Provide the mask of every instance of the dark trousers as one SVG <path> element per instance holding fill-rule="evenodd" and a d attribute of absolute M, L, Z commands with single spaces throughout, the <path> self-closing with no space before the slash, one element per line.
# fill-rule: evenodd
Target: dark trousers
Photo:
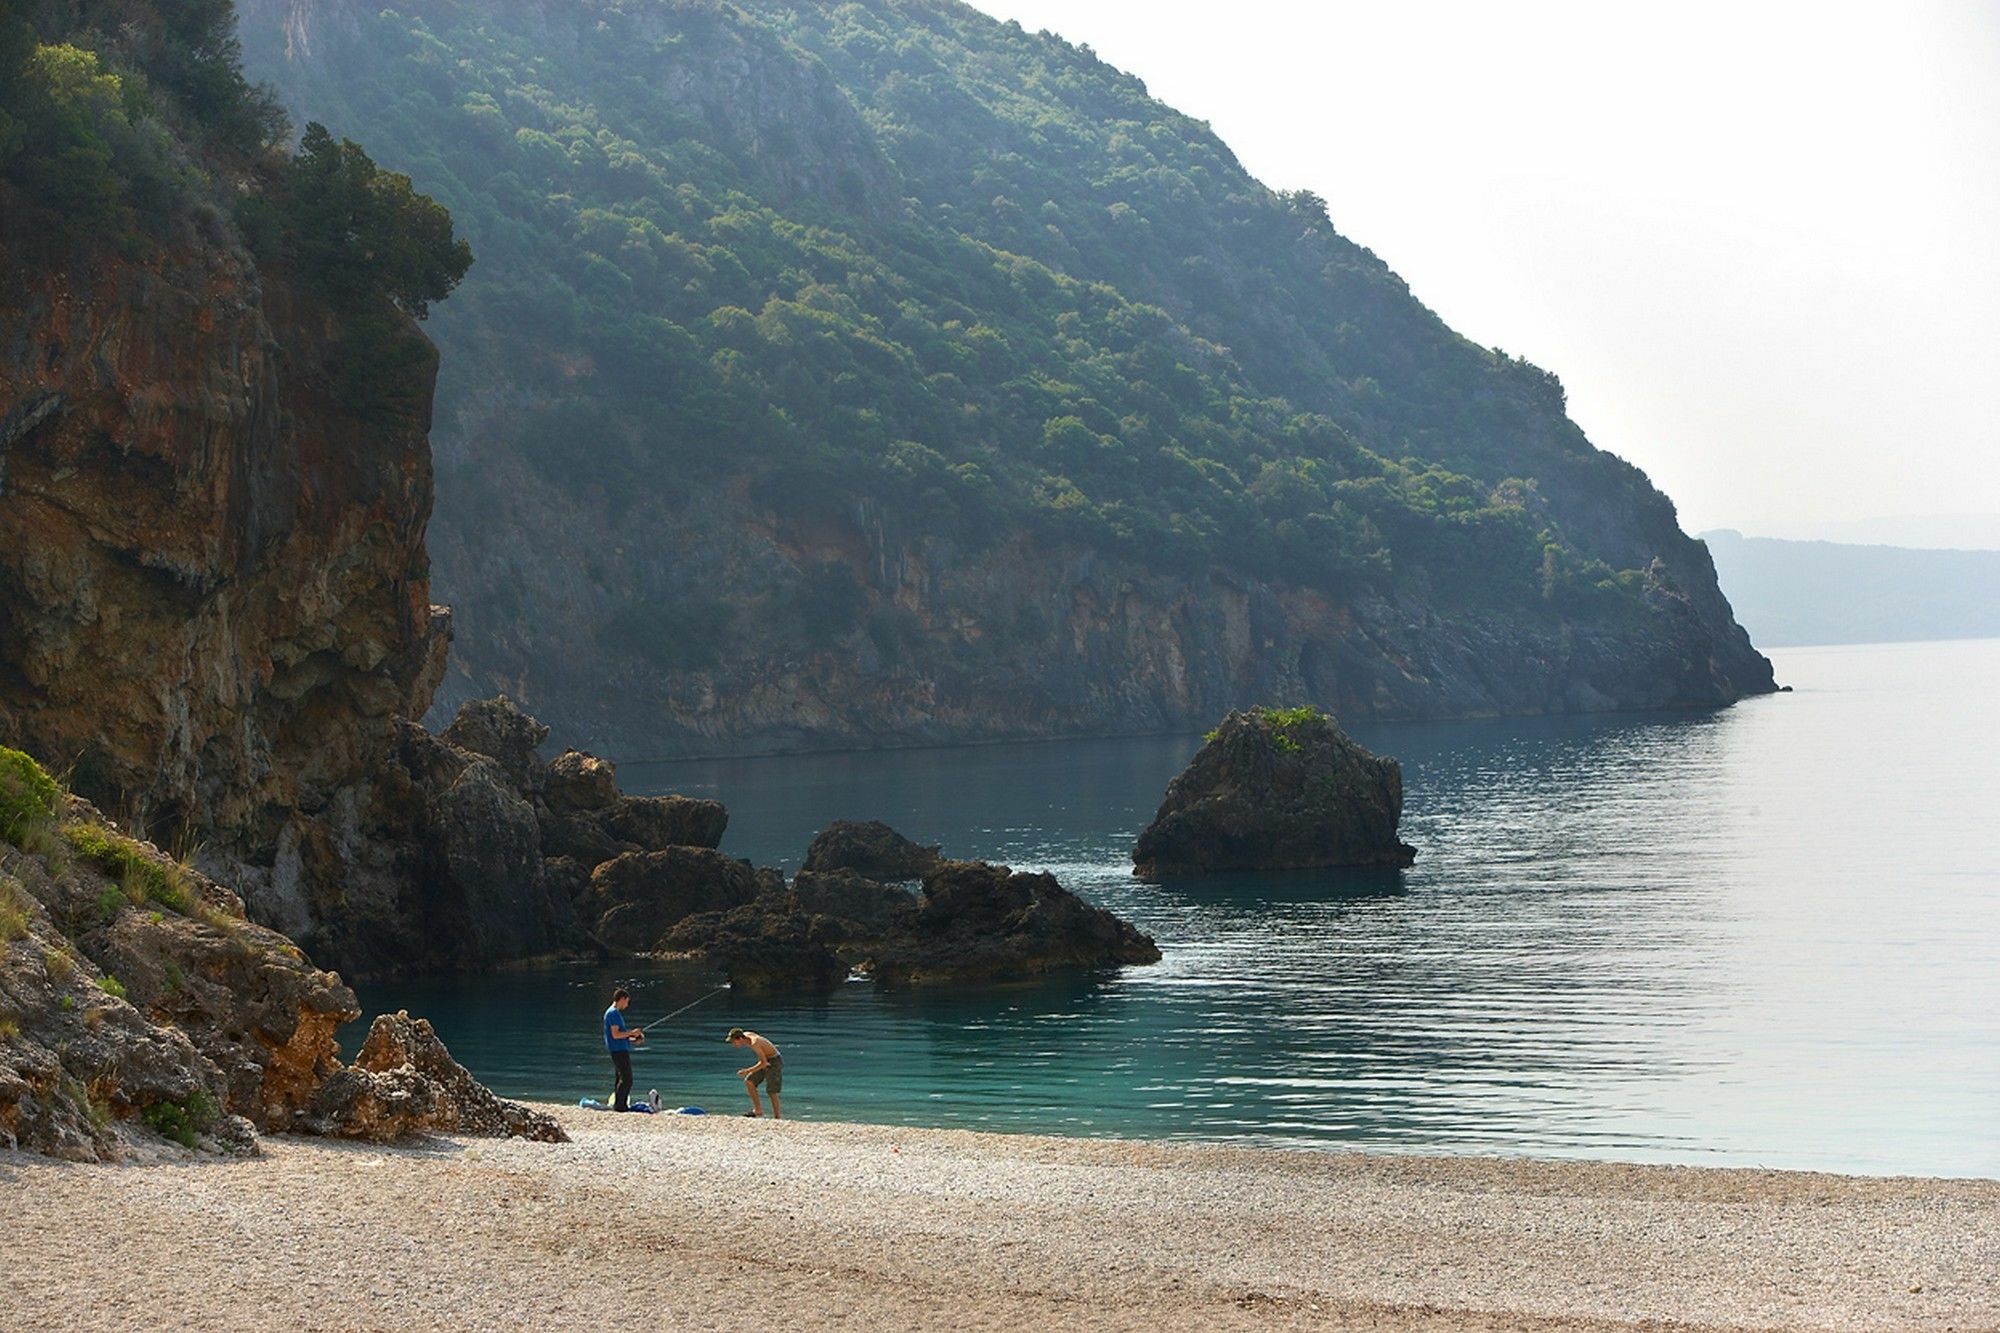
<path fill-rule="evenodd" d="M 633 1085 L 633 1074 L 631 1060 L 629 1051 L 611 1051 L 610 1056 L 614 1066 L 615 1074 L 613 1109 L 620 1112 L 628 1110 L 628 1098 Z"/>

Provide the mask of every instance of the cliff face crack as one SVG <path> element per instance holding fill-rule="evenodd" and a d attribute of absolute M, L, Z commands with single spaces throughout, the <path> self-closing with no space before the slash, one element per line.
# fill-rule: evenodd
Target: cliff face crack
<path fill-rule="evenodd" d="M 0 419 L 0 494 L 4 494 L 6 486 L 6 463 L 8 450 L 18 442 L 22 441 L 61 411 L 64 399 L 62 393 L 45 391 L 28 393 Z"/>

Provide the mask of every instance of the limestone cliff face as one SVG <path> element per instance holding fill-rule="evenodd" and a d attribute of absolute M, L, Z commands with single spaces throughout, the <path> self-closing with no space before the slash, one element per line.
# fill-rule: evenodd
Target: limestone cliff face
<path fill-rule="evenodd" d="M 66 270 L 29 272 L 0 296 L 0 741 L 72 765 L 75 788 L 163 839 L 198 850 L 200 863 L 242 885 L 254 914 L 319 951 L 352 958 L 396 913 L 392 856 L 370 842 L 379 774 L 398 741 L 398 720 L 424 711 L 444 657 L 449 620 L 430 604 L 424 536 L 433 497 L 427 418 L 387 425 L 358 418 L 330 395 L 320 361 L 332 329 L 323 315 L 298 303 L 283 275 L 260 271 L 227 239 L 173 245 L 144 263 L 101 254 Z"/>
<path fill-rule="evenodd" d="M 1223 572 L 1166 573 L 1018 531 L 977 549 L 938 537 L 869 497 L 821 497 L 808 507 L 772 508 L 743 480 L 704 485 L 697 494 L 602 506 L 533 489 L 498 459 L 449 503 L 482 521 L 439 525 L 435 556 L 463 604 L 459 656 L 439 696 L 442 707 L 504 687 L 530 703 L 561 735 L 628 755 L 705 754 L 1198 729 L 1246 702 L 1313 703 L 1343 717 L 1485 716 L 1721 705 L 1769 683 L 1769 666 L 1731 619 L 1700 546 L 1679 537 L 1680 565 L 1657 560 L 1647 575 L 1647 617 L 1594 627 L 1441 608 L 1417 588 L 1398 599 L 1351 597 Z M 600 627 L 633 602 L 655 609 L 654 633 L 606 646 Z"/>

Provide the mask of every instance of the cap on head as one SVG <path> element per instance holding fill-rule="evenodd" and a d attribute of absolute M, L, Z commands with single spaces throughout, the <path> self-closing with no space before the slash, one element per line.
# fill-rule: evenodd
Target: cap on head
<path fill-rule="evenodd" d="M 732 1027 L 729 1031 L 726 1037 L 726 1041 L 733 1042 L 747 1038 L 745 1030 L 740 1027 Z"/>

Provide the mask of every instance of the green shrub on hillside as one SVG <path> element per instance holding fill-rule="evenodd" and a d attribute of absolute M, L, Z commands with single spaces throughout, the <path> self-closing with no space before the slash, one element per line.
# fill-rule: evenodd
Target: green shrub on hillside
<path fill-rule="evenodd" d="M 0 746 L 0 839 L 22 846 L 33 830 L 53 819 L 61 792 L 58 784 L 35 760 L 21 751 Z"/>
<path fill-rule="evenodd" d="M 141 1113 L 141 1120 L 163 1136 L 191 1149 L 196 1146 L 199 1135 L 214 1127 L 220 1114 L 214 1099 L 204 1091 L 197 1089 L 181 1101 L 165 1100 L 148 1105 Z"/>
<path fill-rule="evenodd" d="M 8 944 L 26 937 L 29 932 L 29 914 L 25 891 L 16 879 L 0 872 L 0 945 Z"/>
<path fill-rule="evenodd" d="M 978 548 L 1002 532 L 1046 533 L 1176 572 L 1225 567 L 1344 593 L 1411 583 L 1451 606 L 1555 617 L 1571 610 L 1541 595 L 1542 541 L 1570 542 L 1529 479 L 1538 468 L 1623 468 L 1589 451 L 1538 371 L 1446 331 L 1373 256 L 1337 236 L 1316 198 L 1275 194 L 1248 178 L 1207 128 L 1150 100 L 1141 84 L 1061 42 L 946 6 L 799 6 L 757 0 L 717 10 L 666 3 L 560 12 L 556 34 L 503 8 L 384 9 L 357 16 L 309 66 L 285 63 L 274 27 L 259 25 L 249 40 L 309 113 L 361 129 L 375 151 L 448 203 L 485 260 L 434 330 L 445 355 L 443 418 L 505 386 L 510 401 L 529 402 L 510 440 L 551 487 L 579 494 L 679 493 L 724 473 L 749 473 L 754 494 L 784 516 L 879 496 L 903 527 Z M 706 122 L 673 100 L 657 70 L 683 68 L 694 83 L 723 55 L 755 70 L 777 102 L 830 73 L 860 114 L 822 126 L 828 146 L 740 140 L 734 114 Z M 602 640 L 676 670 L 707 663 L 707 649 L 642 606 L 606 616 Z M 321 142 L 318 171 L 348 160 Z M 811 599 L 780 591 L 805 619 Z M 821 633 L 845 617 L 811 615 Z"/>
<path fill-rule="evenodd" d="M 151 900 L 177 912 L 188 913 L 193 905 L 193 895 L 184 869 L 170 862 L 163 862 L 134 839 L 94 823 L 77 823 L 65 827 L 62 834 L 76 853 L 101 871 L 116 878 L 128 894 L 135 888 L 142 894 L 139 900 Z"/>

